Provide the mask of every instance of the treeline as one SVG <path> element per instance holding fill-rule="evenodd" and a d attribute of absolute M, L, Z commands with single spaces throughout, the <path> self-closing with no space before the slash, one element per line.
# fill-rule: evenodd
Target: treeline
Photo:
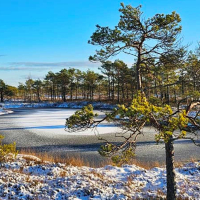
<path fill-rule="evenodd" d="M 101 73 L 96 73 L 90 70 L 84 71 L 75 68 L 63 69 L 57 73 L 49 72 L 45 76 L 44 80 L 33 80 L 32 78 L 28 78 L 25 83 L 19 83 L 18 87 L 7 85 L 0 78 L 0 89 L 1 103 L 6 99 L 22 100 L 26 102 L 54 101 L 81 100 L 100 100 L 98 101 L 106 100 L 119 103 L 130 101 L 133 97 L 137 90 L 136 86 L 135 65 L 129 68 L 122 60 L 116 60 L 113 62 L 109 61 L 103 62 L 100 68 Z M 145 65 L 141 67 L 142 80 L 142 88 L 148 98 L 153 101 L 160 98 L 160 102 L 165 103 L 175 102 L 180 98 L 182 98 L 188 95 L 193 95 L 194 98 L 200 98 L 200 53 L 199 48 L 194 52 L 187 53 L 187 56 L 179 56 L 179 57 L 171 55 L 170 59 L 167 57 L 168 63 L 162 56 L 156 64 L 152 59 L 149 65 Z"/>

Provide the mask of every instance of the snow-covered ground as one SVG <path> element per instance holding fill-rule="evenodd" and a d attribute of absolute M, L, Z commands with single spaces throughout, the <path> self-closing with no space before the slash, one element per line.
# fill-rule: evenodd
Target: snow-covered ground
<path fill-rule="evenodd" d="M 4 109 L 0 107 L 0 115 L 8 114 L 14 112 L 11 110 Z"/>
<path fill-rule="evenodd" d="M 31 156 L 27 156 L 18 155 L 14 161 L 3 163 L 0 169 L 0 199 L 30 199 L 51 200 L 55 199 L 59 200 L 64 199 L 74 200 L 83 199 L 83 200 L 92 199 L 122 200 L 123 199 L 147 199 L 151 197 L 164 197 L 166 193 L 166 173 L 164 168 L 158 168 L 158 167 L 148 170 L 146 170 L 135 165 L 126 165 L 122 167 L 108 166 L 101 168 L 79 167 L 69 166 L 59 163 L 41 162 L 37 157 Z M 200 199 L 200 161 L 198 162 L 188 163 L 181 167 L 176 169 L 177 193 L 182 199 Z"/>

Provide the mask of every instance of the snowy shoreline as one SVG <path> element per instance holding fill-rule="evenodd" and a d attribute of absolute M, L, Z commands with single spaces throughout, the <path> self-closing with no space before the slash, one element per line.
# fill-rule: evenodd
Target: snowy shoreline
<path fill-rule="evenodd" d="M 9 114 L 14 112 L 12 110 L 8 110 L 6 109 L 0 108 L 0 115 Z"/>
<path fill-rule="evenodd" d="M 111 109 L 117 106 L 101 102 L 97 102 L 83 101 L 75 101 L 73 102 L 67 102 L 49 103 L 30 103 L 16 103 L 18 102 L 12 103 L 9 102 L 5 103 L 1 103 L 2 107 L 6 109 L 17 108 L 42 108 L 46 107 L 51 108 L 55 107 L 58 108 L 75 108 L 73 109 L 82 108 L 84 106 L 89 105 L 87 104 L 92 104 L 95 109 Z"/>
<path fill-rule="evenodd" d="M 1 164 L 0 173 L 0 197 L 2 200 L 7 199 L 39 199 L 44 200 L 49 199 L 53 200 L 66 199 L 77 200 L 96 199 L 94 200 L 107 199 L 111 200 L 118 199 L 144 199 L 160 197 L 165 197 L 166 191 L 166 172 L 164 168 L 156 167 L 149 170 L 133 165 L 124 165 L 123 167 L 107 166 L 100 168 L 81 167 L 69 166 L 60 163 L 42 162 L 36 156 L 18 155 L 16 160 Z M 200 161 L 196 162 L 188 163 L 183 166 L 176 169 L 177 195 L 183 199 L 200 199 Z"/>
<path fill-rule="evenodd" d="M 76 109 L 80 109 L 84 106 L 89 105 L 87 104 L 92 104 L 94 109 L 105 110 L 110 110 L 116 107 L 115 105 L 108 104 L 100 102 L 92 102 L 86 101 L 78 102 L 74 101 L 75 102 L 52 103 L 22 103 L 12 102 L 0 103 L 0 115 L 12 113 L 13 111 L 10 109 L 23 108 L 67 108 Z"/>

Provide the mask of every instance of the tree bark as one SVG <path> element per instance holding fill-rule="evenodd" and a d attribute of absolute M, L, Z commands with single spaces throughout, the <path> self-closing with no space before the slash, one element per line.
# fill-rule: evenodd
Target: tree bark
<path fill-rule="evenodd" d="M 108 98 L 110 101 L 111 97 L 111 86 L 110 79 L 110 75 L 108 75 Z"/>
<path fill-rule="evenodd" d="M 66 102 L 66 89 L 64 85 L 62 93 L 63 102 Z"/>
<path fill-rule="evenodd" d="M 1 99 L 0 97 L 2 103 L 4 100 L 3 95 L 3 91 L 1 91 L 0 93 L 1 95 Z"/>
<path fill-rule="evenodd" d="M 118 71 L 117 84 L 117 101 L 119 104 L 120 100 L 120 82 L 119 77 L 119 73 Z"/>
<path fill-rule="evenodd" d="M 182 94 L 183 96 L 185 92 L 184 91 L 184 80 L 182 78 L 182 81 L 181 84 L 182 82 L 181 87 Z"/>
<path fill-rule="evenodd" d="M 196 77 L 194 75 L 193 80 L 193 90 L 196 91 Z"/>
<path fill-rule="evenodd" d="M 41 102 L 40 95 L 40 91 L 37 91 L 37 96 L 38 102 Z"/>
<path fill-rule="evenodd" d="M 70 91 L 70 99 L 72 102 L 73 98 L 73 91 L 72 86 L 71 84 Z"/>
<path fill-rule="evenodd" d="M 129 95 L 128 90 L 129 92 L 128 88 L 128 84 L 126 82 L 126 97 L 128 101 Z"/>
<path fill-rule="evenodd" d="M 174 162 L 174 148 L 172 139 L 171 137 L 167 143 L 165 143 L 166 160 L 166 166 L 167 182 L 167 200 L 176 200 L 176 183 L 175 179 Z"/>
<path fill-rule="evenodd" d="M 141 71 L 140 71 L 141 57 L 141 48 L 138 53 L 138 55 L 136 67 L 136 75 L 137 87 L 137 91 L 140 91 L 142 88 Z"/>
<path fill-rule="evenodd" d="M 53 90 L 51 86 L 50 91 L 51 101 L 53 101 Z"/>
<path fill-rule="evenodd" d="M 112 101 L 114 101 L 115 95 L 115 85 L 114 74 L 112 74 Z"/>
<path fill-rule="evenodd" d="M 157 79 L 156 81 L 157 74 L 154 74 L 155 78 L 154 82 L 155 92 L 156 97 L 158 98 L 157 85 Z"/>
<path fill-rule="evenodd" d="M 78 98 L 77 99 L 78 96 L 78 81 L 76 84 L 76 101 Z"/>
<path fill-rule="evenodd" d="M 176 90 L 174 90 L 174 102 L 177 103 L 177 99 Z"/>

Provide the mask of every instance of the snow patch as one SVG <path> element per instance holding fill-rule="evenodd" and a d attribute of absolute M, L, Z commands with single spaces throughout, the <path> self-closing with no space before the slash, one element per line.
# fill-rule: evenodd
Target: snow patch
<path fill-rule="evenodd" d="M 2 108 L 0 108 L 0 115 L 8 114 L 13 113 L 13 111 L 4 109 Z"/>

